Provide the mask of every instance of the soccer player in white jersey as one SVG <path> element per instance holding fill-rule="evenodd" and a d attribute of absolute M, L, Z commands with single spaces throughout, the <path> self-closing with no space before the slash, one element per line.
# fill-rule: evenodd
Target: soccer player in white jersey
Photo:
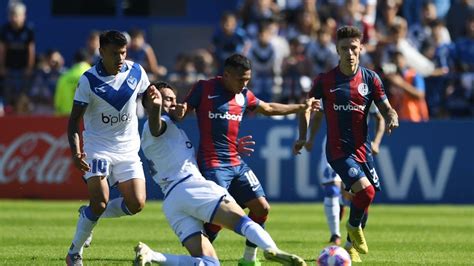
<path fill-rule="evenodd" d="M 87 184 L 90 200 L 89 206 L 81 207 L 76 231 L 66 258 L 67 265 L 82 265 L 82 255 L 84 244 L 87 239 L 91 237 L 93 229 L 100 217 L 106 218 L 137 214 L 144 206 L 146 197 L 145 180 L 141 161 L 138 154 L 140 146 L 140 138 L 138 130 L 138 119 L 136 115 L 136 105 L 137 95 L 144 92 L 149 85 L 149 81 L 143 68 L 138 64 L 125 60 L 126 54 L 127 40 L 123 34 L 114 30 L 104 32 L 100 36 L 100 47 L 101 61 L 84 73 L 80 79 L 74 98 L 74 103 L 68 125 L 68 138 L 75 166 L 85 173 L 83 177 Z M 122 196 L 109 201 L 109 186 L 117 186 Z M 81 147 L 79 126 L 82 119 L 84 120 L 83 147 Z"/>
<path fill-rule="evenodd" d="M 190 255 L 181 255 L 165 254 L 154 251 L 145 244 L 140 242 L 135 248 L 136 254 L 136 264 L 143 265 L 154 262 L 164 265 L 220 265 L 216 252 L 208 238 L 204 234 L 204 222 L 211 222 L 222 226 L 234 231 L 250 240 L 264 250 L 264 254 L 267 259 L 287 265 L 306 265 L 304 260 L 295 255 L 279 250 L 271 237 L 261 226 L 251 220 L 225 189 L 212 181 L 206 180 L 199 171 L 196 160 L 194 149 L 185 132 L 176 126 L 175 121 L 183 117 L 186 110 L 182 105 L 176 105 L 176 93 L 168 83 L 160 82 L 150 85 L 142 100 L 149 117 L 143 128 L 141 144 L 144 153 L 148 160 L 153 178 L 160 186 L 164 195 L 163 210 L 170 225 Z"/>
<path fill-rule="evenodd" d="M 321 186 L 322 185 L 324 192 L 324 211 L 331 235 L 329 242 L 337 245 L 341 245 L 340 221 L 344 212 L 344 207 L 350 199 L 352 194 L 344 189 L 342 187 L 342 180 L 338 174 L 333 169 L 327 160 L 326 153 L 326 144 L 327 138 L 325 135 L 322 145 L 321 157 L 317 172 Z M 372 153 L 376 156 L 379 152 L 379 148 L 385 129 L 385 122 L 383 117 L 378 110 L 375 104 L 371 104 L 369 112 L 375 119 L 375 135 L 371 143 Z M 305 149 L 309 152 L 313 147 L 316 135 L 320 127 L 323 117 L 323 112 L 315 112 L 313 116 L 308 140 L 305 144 Z M 352 246 L 346 244 L 346 246 L 353 262 L 361 262 L 359 254 Z M 368 215 L 368 212 L 363 219 L 362 227 L 365 227 Z M 298 153 L 297 149 L 294 153 Z"/>

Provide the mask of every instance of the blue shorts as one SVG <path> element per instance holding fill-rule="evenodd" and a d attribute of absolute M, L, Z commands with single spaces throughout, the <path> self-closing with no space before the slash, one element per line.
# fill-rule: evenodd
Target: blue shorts
<path fill-rule="evenodd" d="M 258 179 L 245 162 L 242 162 L 242 164 L 238 166 L 221 167 L 208 169 L 201 169 L 202 175 L 208 180 L 213 181 L 222 187 L 226 188 L 230 194 L 242 208 L 246 208 L 245 203 L 251 200 L 261 197 L 265 197 L 264 191 Z"/>
<path fill-rule="evenodd" d="M 331 166 L 341 178 L 344 183 L 346 190 L 349 190 L 352 185 L 358 180 L 364 177 L 367 177 L 374 187 L 376 191 L 380 191 L 381 187 L 379 179 L 374 167 L 372 159 L 362 163 L 357 161 L 350 157 L 346 157 L 330 162 Z"/>

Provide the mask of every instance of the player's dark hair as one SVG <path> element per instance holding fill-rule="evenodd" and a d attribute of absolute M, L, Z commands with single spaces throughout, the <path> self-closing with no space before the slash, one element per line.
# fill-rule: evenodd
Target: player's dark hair
<path fill-rule="evenodd" d="M 118 31 L 114 30 L 109 30 L 111 31 L 106 31 L 100 34 L 100 40 L 99 38 L 100 46 L 100 47 L 104 47 L 110 45 L 110 44 L 122 47 L 127 45 L 127 40 L 124 34 Z"/>
<path fill-rule="evenodd" d="M 161 92 L 162 89 L 167 88 L 171 89 L 175 94 L 177 97 L 177 90 L 170 84 L 166 82 L 162 81 L 159 81 L 152 83 L 148 86 L 147 91 L 149 87 L 153 85 Z M 142 96 L 142 104 L 145 108 L 146 107 L 145 104 L 148 98 L 146 91 L 145 91 Z"/>
<path fill-rule="evenodd" d="M 360 30 L 357 27 L 353 26 L 343 26 L 338 29 L 337 28 L 336 38 L 337 36 L 337 41 L 347 38 L 355 38 L 362 39 L 362 34 Z"/>
<path fill-rule="evenodd" d="M 233 54 L 225 60 L 224 67 L 224 71 L 235 70 L 233 71 L 237 70 L 239 72 L 243 72 L 247 71 L 251 69 L 251 63 L 249 59 L 242 55 L 238 54 Z"/>

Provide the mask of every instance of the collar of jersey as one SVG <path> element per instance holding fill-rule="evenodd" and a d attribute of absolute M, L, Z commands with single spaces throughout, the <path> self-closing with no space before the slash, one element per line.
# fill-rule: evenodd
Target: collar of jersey
<path fill-rule="evenodd" d="M 106 71 L 102 61 L 102 59 L 96 64 L 96 68 L 98 75 L 103 77 L 110 76 Z M 120 73 L 122 73 L 128 70 L 129 69 L 128 65 L 124 62 L 121 69 L 120 68 Z"/>

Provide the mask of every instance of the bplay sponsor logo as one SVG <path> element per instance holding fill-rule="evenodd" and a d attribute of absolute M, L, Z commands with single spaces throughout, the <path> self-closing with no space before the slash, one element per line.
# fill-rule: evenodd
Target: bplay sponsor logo
<path fill-rule="evenodd" d="M 109 124 L 112 126 L 118 123 L 122 123 L 123 122 L 127 123 L 131 121 L 131 115 L 128 113 L 119 113 L 115 115 L 110 115 L 112 114 L 106 115 L 103 112 L 102 114 L 102 122 L 105 124 Z"/>

